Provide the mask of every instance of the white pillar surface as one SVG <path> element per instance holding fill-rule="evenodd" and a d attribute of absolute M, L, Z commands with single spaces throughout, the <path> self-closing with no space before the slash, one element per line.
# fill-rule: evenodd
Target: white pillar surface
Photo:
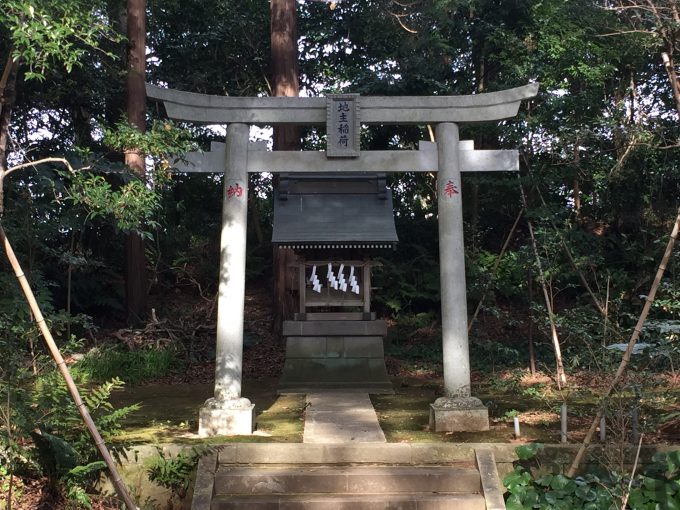
<path fill-rule="evenodd" d="M 230 124 L 227 131 L 223 194 L 222 227 L 220 245 L 220 266 L 217 317 L 215 375 L 215 389 L 214 398 L 208 399 L 199 412 L 199 436 L 230 435 L 247 435 L 252 433 L 254 420 L 254 404 L 241 396 L 246 248 L 248 180 L 247 167 L 249 128 L 246 124 Z"/>
<path fill-rule="evenodd" d="M 470 397 L 470 371 L 467 324 L 466 290 L 461 188 L 461 173 L 459 157 L 459 134 L 457 125 L 452 123 L 441 123 L 436 126 L 436 138 L 438 150 L 438 166 L 437 187 L 440 264 L 440 284 L 442 316 L 443 362 L 445 393 L 447 397 Z"/>
<path fill-rule="evenodd" d="M 220 401 L 239 399 L 241 396 L 245 276 L 247 215 L 247 167 L 249 128 L 244 124 L 230 124 L 228 128 L 226 140 L 226 161 L 224 173 L 223 199 L 219 285 L 217 311 L 215 398 Z"/>

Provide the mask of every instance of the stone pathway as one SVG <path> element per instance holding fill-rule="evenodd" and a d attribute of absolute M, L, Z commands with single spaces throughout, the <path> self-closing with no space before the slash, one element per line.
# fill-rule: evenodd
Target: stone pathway
<path fill-rule="evenodd" d="M 368 395 L 364 393 L 341 393 L 330 392 L 322 393 L 307 394 L 307 407 L 305 413 L 304 443 L 328 444 L 333 443 L 385 443 L 386 439 L 379 425 L 375 411 Z"/>

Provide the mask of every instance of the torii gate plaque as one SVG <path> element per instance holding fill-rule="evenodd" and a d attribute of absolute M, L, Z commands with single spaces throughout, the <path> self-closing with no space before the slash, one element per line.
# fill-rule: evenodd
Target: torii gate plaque
<path fill-rule="evenodd" d="M 224 184 L 217 328 L 215 396 L 205 403 L 199 415 L 199 436 L 252 434 L 254 405 L 241 395 L 248 172 L 394 172 L 417 171 L 437 172 L 444 383 L 446 395 L 430 405 L 430 426 L 436 431 L 488 430 L 488 411 L 478 399 L 471 396 L 467 319 L 461 190 L 461 171 L 518 171 L 518 153 L 514 150 L 491 151 L 474 149 L 471 142 L 459 140 L 458 124 L 494 121 L 514 117 L 522 100 L 534 97 L 539 89 L 537 83 L 526 86 L 499 92 L 465 96 L 383 97 L 360 97 L 360 115 L 362 124 L 436 124 L 436 143 L 421 142 L 418 151 L 357 151 L 344 152 L 288 151 L 268 152 L 260 143 L 249 143 L 249 124 L 296 124 L 321 125 L 328 122 L 339 123 L 340 116 L 328 114 L 327 104 L 339 104 L 326 98 L 238 98 L 188 93 L 147 85 L 147 96 L 163 102 L 169 117 L 177 120 L 207 124 L 228 124 L 226 144 L 213 144 L 210 153 L 191 153 L 187 158 L 192 165 L 182 171 L 224 172 Z M 348 101 L 358 101 L 359 97 L 346 95 Z"/>

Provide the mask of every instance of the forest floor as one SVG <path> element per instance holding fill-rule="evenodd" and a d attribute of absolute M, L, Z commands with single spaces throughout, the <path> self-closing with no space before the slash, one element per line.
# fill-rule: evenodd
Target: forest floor
<path fill-rule="evenodd" d="M 563 402 L 568 405 L 568 442 L 581 442 L 592 420 L 595 409 L 610 380 L 610 373 L 581 371 L 568 373 L 568 384 L 560 390 L 550 375 L 540 371 L 533 374 L 522 368 L 504 368 L 496 364 L 472 373 L 473 394 L 479 397 L 490 409 L 491 431 L 482 433 L 435 433 L 429 430 L 429 404 L 441 395 L 443 384 L 441 363 L 433 353 L 421 356 L 426 347 L 438 341 L 436 327 L 418 329 L 390 342 L 398 342 L 398 349 L 387 348 L 386 365 L 395 390 L 395 395 L 373 395 L 372 399 L 388 441 L 463 442 L 560 442 L 560 408 Z M 114 397 L 115 405 L 142 404 L 142 409 L 131 416 L 121 440 L 140 443 L 197 441 L 197 408 L 212 395 L 214 364 L 210 359 L 214 341 L 209 325 L 202 327 L 199 320 L 191 349 L 197 361 L 157 380 L 127 389 Z M 250 287 L 246 297 L 245 340 L 242 394 L 256 403 L 257 432 L 253 437 L 223 438 L 219 441 L 301 441 L 304 401 L 291 397 L 277 397 L 276 390 L 285 355 L 285 346 L 272 337 L 270 291 L 264 287 Z M 622 391 L 611 398 L 607 412 L 610 437 L 630 437 L 632 433 L 631 412 L 637 412 L 639 419 L 638 429 L 645 434 L 645 443 L 680 443 L 680 373 L 641 373 L 631 370 Z M 168 310 L 167 303 L 159 303 L 159 310 L 165 309 L 168 316 L 180 317 L 182 313 L 191 317 L 210 317 L 213 304 L 206 300 L 189 306 L 184 299 L 183 312 Z M 521 438 L 514 437 L 513 419 L 517 415 L 521 428 Z M 497 324 L 480 322 L 479 327 L 496 328 Z M 173 306 L 177 306 L 178 300 L 172 299 Z M 125 331 L 115 336 L 125 337 Z"/>
<path fill-rule="evenodd" d="M 582 371 L 568 374 L 568 385 L 560 390 L 550 375 L 518 368 L 504 368 L 494 365 L 472 373 L 473 392 L 490 408 L 491 430 L 483 433 L 435 433 L 429 429 L 429 405 L 440 395 L 443 384 L 441 365 L 434 356 L 411 356 L 409 352 L 422 353 L 438 334 L 434 328 L 424 328 L 398 339 L 399 349 L 387 349 L 386 365 L 395 389 L 394 395 L 371 395 L 381 425 L 389 442 L 481 442 L 514 443 L 531 442 L 560 443 L 560 405 L 568 403 L 568 443 L 579 443 L 583 438 L 611 374 Z M 214 373 L 214 300 L 199 298 L 179 298 L 171 295 L 156 303 L 151 321 L 143 328 L 110 330 L 104 344 L 124 344 L 133 349 L 152 348 L 175 342 L 182 345 L 188 362 L 160 378 L 137 385 L 129 385 L 111 398 L 115 407 L 140 403 L 143 409 L 132 414 L 124 424 L 125 431 L 117 440 L 127 444 L 206 443 L 197 436 L 197 411 L 204 400 L 212 396 Z M 271 308 L 268 288 L 253 287 L 247 293 L 243 379 L 243 395 L 256 403 L 257 429 L 253 436 L 211 439 L 213 443 L 236 441 L 281 442 L 302 442 L 305 402 L 302 395 L 277 396 L 276 390 L 284 359 L 284 345 L 273 338 L 271 331 Z M 607 414 L 609 440 L 630 442 L 632 438 L 631 411 L 636 408 L 640 420 L 639 428 L 645 444 L 680 444 L 680 375 L 676 373 L 642 373 L 630 371 L 625 391 L 611 399 Z M 19 480 L 20 498 L 15 498 L 14 510 L 67 508 L 42 480 Z M 106 499 L 96 499 L 91 507 L 96 510 L 115 509 Z M 521 437 L 515 438 L 513 424 L 515 415 L 520 421 Z"/>

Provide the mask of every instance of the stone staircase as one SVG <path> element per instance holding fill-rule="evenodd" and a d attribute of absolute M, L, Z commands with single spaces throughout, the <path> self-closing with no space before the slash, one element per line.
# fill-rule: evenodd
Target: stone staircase
<path fill-rule="evenodd" d="M 492 451 L 451 444 L 384 444 L 374 443 L 352 444 L 227 444 L 215 454 L 204 457 L 199 465 L 191 510 L 284 510 L 376 510 L 380 509 L 419 510 L 499 510 L 505 508 Z"/>

